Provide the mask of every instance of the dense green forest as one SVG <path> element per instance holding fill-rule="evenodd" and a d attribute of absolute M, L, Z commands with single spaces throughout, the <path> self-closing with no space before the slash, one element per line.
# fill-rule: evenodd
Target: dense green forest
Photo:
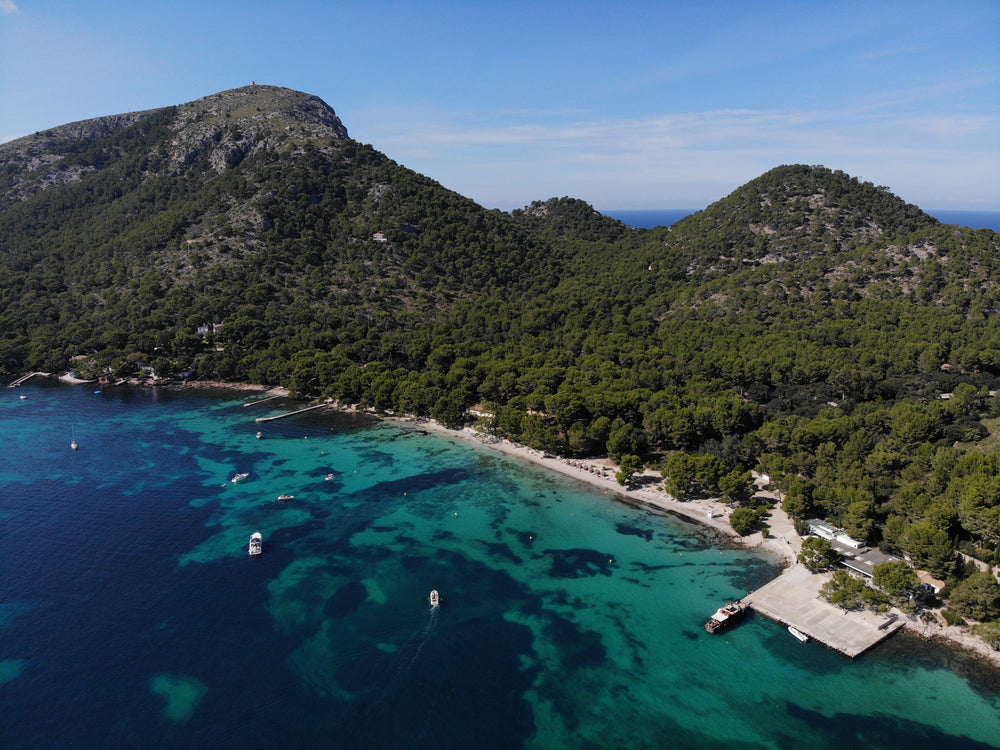
<path fill-rule="evenodd" d="M 8 378 L 25 371 L 75 371 L 84 377 L 141 375 L 280 384 L 299 394 L 460 424 L 473 404 L 490 413 L 483 427 L 543 450 L 570 456 L 610 455 L 627 475 L 644 465 L 659 468 L 674 495 L 721 494 L 753 511 L 745 477 L 751 468 L 769 473 L 794 518 L 826 517 L 860 538 L 959 585 L 969 574 L 957 552 L 1000 563 L 1000 457 L 993 438 L 1000 416 L 1000 238 L 995 232 L 944 225 L 882 188 L 821 166 L 779 166 L 670 228 L 634 230 L 569 197 L 537 202 L 509 214 L 484 208 L 351 139 L 332 110 L 313 96 L 254 85 L 175 107 L 67 125 L 0 146 L 0 372 Z"/>

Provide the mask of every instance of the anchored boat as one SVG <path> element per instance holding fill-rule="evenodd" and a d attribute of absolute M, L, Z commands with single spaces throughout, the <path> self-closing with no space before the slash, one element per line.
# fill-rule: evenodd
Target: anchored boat
<path fill-rule="evenodd" d="M 747 605 L 738 601 L 732 601 L 727 604 L 716 611 L 705 624 L 705 628 L 707 632 L 712 633 L 720 632 L 743 620 L 749 612 Z"/>
<path fill-rule="evenodd" d="M 249 545 L 249 556 L 255 556 L 262 554 L 262 536 L 260 532 L 255 532 L 250 536 Z"/>
<path fill-rule="evenodd" d="M 807 635 L 793 626 L 788 626 L 788 630 L 790 634 L 798 640 L 803 643 L 807 642 L 809 639 Z"/>

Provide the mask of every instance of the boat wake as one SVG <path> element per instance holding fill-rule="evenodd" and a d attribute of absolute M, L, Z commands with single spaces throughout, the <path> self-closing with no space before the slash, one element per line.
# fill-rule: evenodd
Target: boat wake
<path fill-rule="evenodd" d="M 437 713 L 441 694 L 447 688 L 441 677 L 442 670 L 432 662 L 440 655 L 440 650 L 432 640 L 436 632 L 439 615 L 439 608 L 428 605 L 422 627 L 410 634 L 399 646 L 393 658 L 378 677 L 370 683 L 370 687 L 356 706 L 346 735 L 355 741 L 354 746 L 372 745 L 371 737 L 381 737 L 381 728 L 398 726 L 401 721 L 406 723 L 410 747 L 433 747 L 434 725 L 432 718 Z M 431 647 L 422 659 L 422 652 L 429 643 Z"/>
<path fill-rule="evenodd" d="M 430 640 L 436 629 L 439 612 L 438 607 L 429 606 L 425 620 L 422 628 L 410 634 L 399 646 L 391 663 L 382 675 L 377 679 L 371 692 L 372 700 L 366 702 L 359 712 L 360 725 L 365 726 L 377 725 L 381 716 L 397 707 L 407 705 L 412 701 L 414 695 L 423 694 L 414 686 L 425 686 L 428 674 L 419 669 L 413 669 L 424 647 Z"/>
<path fill-rule="evenodd" d="M 416 642 L 416 646 L 412 656 L 406 668 L 408 669 L 413 666 L 420 654 L 424 646 L 430 638 L 436 627 L 440 610 L 436 604 L 429 607 L 428 617 L 422 632 L 416 633 L 409 639 Z"/>

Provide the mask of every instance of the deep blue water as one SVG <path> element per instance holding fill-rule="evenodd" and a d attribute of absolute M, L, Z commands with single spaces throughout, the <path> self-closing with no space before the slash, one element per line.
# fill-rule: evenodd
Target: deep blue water
<path fill-rule="evenodd" d="M 629 226 L 636 228 L 653 228 L 659 226 L 670 226 L 700 209 L 669 209 L 651 210 L 617 210 L 601 212 L 606 215 L 619 220 Z M 944 223 L 970 227 L 974 229 L 985 228 L 1000 232 L 1000 212 L 982 211 L 928 210 L 928 213 Z"/>
<path fill-rule="evenodd" d="M 926 212 L 944 223 L 969 227 L 975 229 L 987 228 L 1000 233 L 1000 211 L 970 211 L 948 210 L 927 210 Z"/>
<path fill-rule="evenodd" d="M 10 748 L 719 748 L 982 748 L 1000 745 L 1000 690 L 996 674 L 961 654 L 899 635 L 853 663 L 813 643 L 799 644 L 775 623 L 756 616 L 723 636 L 708 636 L 700 625 L 719 602 L 763 583 L 778 573 L 773 560 L 736 548 L 698 524 L 626 504 L 584 485 L 479 447 L 403 425 L 324 411 L 258 426 L 252 419 L 297 407 L 283 400 L 243 407 L 253 397 L 225 391 L 94 390 L 42 380 L 0 393 L 0 541 L 0 747 Z M 247 540 L 255 529 L 265 537 L 262 557 L 247 556 Z M 426 602 L 432 587 L 443 593 L 438 611 Z M 227 481 L 237 470 L 251 474 L 241 485 Z M 290 503 L 275 500 L 282 491 L 296 495 Z"/>
<path fill-rule="evenodd" d="M 605 215 L 620 220 L 625 224 L 634 228 L 653 228 L 659 226 L 670 226 L 700 209 L 651 209 L 645 210 L 635 209 L 633 210 L 621 210 L 601 211 Z"/>

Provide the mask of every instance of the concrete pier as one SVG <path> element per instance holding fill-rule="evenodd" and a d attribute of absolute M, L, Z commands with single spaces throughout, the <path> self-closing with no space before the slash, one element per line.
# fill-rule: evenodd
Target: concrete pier
<path fill-rule="evenodd" d="M 847 611 L 829 603 L 819 593 L 820 587 L 831 578 L 831 574 L 813 574 L 800 564 L 786 570 L 775 580 L 746 596 L 743 601 L 758 613 L 783 624 L 793 626 L 811 638 L 851 658 L 857 657 L 903 627 L 903 619 L 892 620 L 891 616 L 878 614 L 868 611 Z"/>
<path fill-rule="evenodd" d="M 255 406 L 266 402 L 285 397 L 283 394 L 279 394 L 247 402 L 242 404 L 243 407 Z"/>

